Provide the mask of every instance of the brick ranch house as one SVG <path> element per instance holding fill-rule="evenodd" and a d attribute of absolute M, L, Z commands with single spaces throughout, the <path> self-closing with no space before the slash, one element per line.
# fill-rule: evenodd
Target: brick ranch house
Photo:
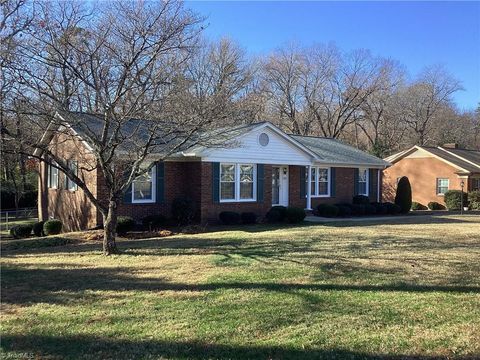
<path fill-rule="evenodd" d="M 147 215 L 158 214 L 169 216 L 172 202 L 177 196 L 186 195 L 195 201 L 198 211 L 197 220 L 203 222 L 216 222 L 221 211 L 253 212 L 262 217 L 274 205 L 292 206 L 311 209 L 321 203 L 351 202 L 354 195 L 361 194 L 369 196 L 371 201 L 379 201 L 382 197 L 381 178 L 382 170 L 389 164 L 383 160 L 347 145 L 335 139 L 292 135 L 287 134 L 268 121 L 225 129 L 231 146 L 221 148 L 197 146 L 175 154 L 162 161 L 153 161 L 148 175 L 135 180 L 118 209 L 119 215 L 130 216 L 139 221 Z M 39 219 L 57 218 L 63 221 L 66 230 L 86 229 L 101 225 L 102 221 L 101 215 L 77 186 L 67 179 L 64 174 L 42 162 L 40 166 L 39 187 Z M 72 129 L 74 136 L 67 137 L 60 134 L 49 139 L 50 146 L 56 154 L 69 161 L 76 170 L 85 167 L 83 161 L 95 164 L 95 157 L 89 152 L 90 146 L 82 138 L 82 134 Z M 97 198 L 102 198 L 102 177 L 97 170 L 79 173 Z M 83 114 L 90 122 L 96 116 Z"/>
<path fill-rule="evenodd" d="M 432 201 L 444 204 L 443 194 L 448 190 L 461 190 L 461 182 L 464 181 L 464 191 L 480 190 L 480 151 L 463 149 L 459 148 L 457 144 L 446 144 L 438 147 L 414 146 L 407 150 L 397 153 L 384 159 L 393 165 L 383 171 L 384 200 L 389 201 L 394 199 L 397 182 L 400 177 L 405 176 L 409 178 L 412 188 L 412 200 L 425 205 Z"/>

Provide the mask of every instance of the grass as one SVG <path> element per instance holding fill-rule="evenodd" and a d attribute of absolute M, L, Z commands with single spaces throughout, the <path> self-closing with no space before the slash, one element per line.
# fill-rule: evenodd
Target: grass
<path fill-rule="evenodd" d="M 402 359 L 406 357 L 430 359 L 480 357 L 480 217 L 445 216 L 415 217 L 393 220 L 392 224 L 366 223 L 274 227 L 263 225 L 192 235 L 181 235 L 164 238 L 118 242 L 124 254 L 105 258 L 100 255 L 100 245 L 86 242 L 51 248 L 5 251 L 2 255 L 2 358 L 29 357 L 101 359 L 283 359 L 291 358 L 314 359 Z"/>

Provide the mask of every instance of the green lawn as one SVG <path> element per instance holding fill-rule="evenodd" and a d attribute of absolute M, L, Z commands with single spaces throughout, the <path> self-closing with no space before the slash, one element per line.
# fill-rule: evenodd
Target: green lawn
<path fill-rule="evenodd" d="M 4 251 L 2 255 L 2 314 L 1 333 L 2 357 L 15 359 L 27 357 L 106 359 L 280 359 L 288 358 L 313 359 L 401 359 L 407 357 L 434 359 L 445 358 L 480 357 L 480 217 L 428 216 L 407 217 L 390 224 L 369 223 L 316 225 L 277 228 L 261 225 L 232 230 L 145 240 L 118 242 L 124 254 L 107 258 L 100 256 L 100 245 L 84 242 L 58 247 Z"/>

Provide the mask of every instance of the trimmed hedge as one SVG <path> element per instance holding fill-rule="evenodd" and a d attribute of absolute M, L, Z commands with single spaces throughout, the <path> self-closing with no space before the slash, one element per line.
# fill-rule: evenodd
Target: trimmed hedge
<path fill-rule="evenodd" d="M 266 217 L 267 221 L 271 223 L 282 222 L 285 220 L 287 208 L 283 206 L 274 206 L 267 212 Z"/>
<path fill-rule="evenodd" d="M 117 222 L 116 231 L 118 235 L 124 235 L 129 232 L 133 230 L 135 226 L 135 222 L 133 218 L 126 216 L 120 216 L 117 218 Z"/>
<path fill-rule="evenodd" d="M 469 208 L 472 210 L 480 210 L 480 191 L 472 191 L 468 193 L 469 204 Z"/>
<path fill-rule="evenodd" d="M 60 234 L 63 225 L 61 221 L 57 219 L 52 219 L 46 221 L 43 226 L 43 231 L 45 235 L 55 235 Z"/>
<path fill-rule="evenodd" d="M 239 223 L 240 221 L 240 214 L 236 212 L 230 211 L 224 211 L 219 214 L 219 218 L 222 224 L 227 225 L 234 225 Z"/>
<path fill-rule="evenodd" d="M 195 216 L 196 210 L 195 202 L 191 198 L 184 196 L 180 196 L 176 198 L 172 201 L 171 211 L 172 217 L 179 225 L 183 225 L 190 224 L 193 220 Z"/>
<path fill-rule="evenodd" d="M 412 202 L 411 210 L 428 210 L 428 208 L 424 205 L 420 203 L 416 202 Z"/>
<path fill-rule="evenodd" d="M 444 195 L 444 199 L 446 206 L 448 210 L 460 210 L 462 203 L 462 194 L 463 196 L 463 205 L 464 207 L 468 205 L 468 194 L 465 192 L 460 191 L 462 190 L 448 190 Z"/>
<path fill-rule="evenodd" d="M 352 211 L 350 205 L 351 204 L 337 204 L 335 205 L 338 209 L 338 216 L 341 217 L 348 217 L 352 215 Z"/>
<path fill-rule="evenodd" d="M 352 200 L 352 204 L 355 204 L 366 205 L 370 203 L 369 197 L 364 195 L 355 195 Z"/>
<path fill-rule="evenodd" d="M 352 204 L 351 207 L 352 215 L 355 216 L 364 216 L 366 213 L 365 205 L 363 204 Z"/>
<path fill-rule="evenodd" d="M 404 176 L 400 178 L 400 179 L 397 185 L 395 200 L 395 204 L 399 206 L 401 213 L 407 213 L 410 211 L 412 204 L 412 195 L 411 186 L 408 177 Z"/>
<path fill-rule="evenodd" d="M 303 221 L 306 216 L 306 212 L 303 208 L 291 207 L 287 207 L 285 216 L 287 221 L 290 223 L 299 223 Z"/>
<path fill-rule="evenodd" d="M 251 212 L 242 212 L 241 215 L 240 214 L 242 224 L 255 224 L 257 220 L 257 216 L 255 213 Z"/>
<path fill-rule="evenodd" d="M 366 204 L 365 207 L 365 211 L 366 215 L 375 215 L 377 213 L 376 208 L 374 205 L 370 204 Z"/>
<path fill-rule="evenodd" d="M 437 202 L 429 202 L 428 204 L 428 208 L 431 210 L 445 210 L 445 206 Z"/>
<path fill-rule="evenodd" d="M 387 211 L 388 214 L 392 215 L 396 215 L 400 213 L 401 212 L 401 208 L 399 205 L 388 202 L 387 202 L 383 204 L 386 207 Z"/>
<path fill-rule="evenodd" d="M 44 221 L 40 221 L 33 224 L 33 229 L 32 229 L 35 236 L 40 237 L 45 236 L 45 234 L 43 230 L 44 224 L 45 223 Z"/>
<path fill-rule="evenodd" d="M 144 217 L 142 220 L 142 225 L 143 225 L 145 229 L 152 230 L 157 230 L 161 228 L 167 223 L 167 219 L 165 216 L 161 215 L 151 215 Z"/>
<path fill-rule="evenodd" d="M 339 209 L 336 205 L 324 204 L 319 204 L 317 207 L 317 212 L 319 216 L 328 217 L 335 217 L 339 215 Z"/>
<path fill-rule="evenodd" d="M 371 205 L 375 207 L 376 214 L 381 215 L 386 215 L 388 212 L 387 206 L 384 203 L 374 202 L 369 205 Z"/>
<path fill-rule="evenodd" d="M 26 238 L 30 236 L 32 231 L 33 225 L 31 224 L 22 224 L 20 225 L 14 225 L 10 230 L 10 235 L 14 237 L 15 239 Z"/>

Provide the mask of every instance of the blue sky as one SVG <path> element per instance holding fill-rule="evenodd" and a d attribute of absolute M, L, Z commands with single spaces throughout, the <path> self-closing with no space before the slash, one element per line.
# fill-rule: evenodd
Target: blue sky
<path fill-rule="evenodd" d="M 467 110 L 475 108 L 480 100 L 480 2 L 233 2 L 187 1 L 186 6 L 207 17 L 207 36 L 213 38 L 227 36 L 239 42 L 251 55 L 264 54 L 288 42 L 299 42 L 306 45 L 316 42 L 333 42 L 346 51 L 358 48 L 370 49 L 374 54 L 395 59 L 401 62 L 412 77 L 424 67 L 433 64 L 442 64 L 457 78 L 462 81 L 464 89 L 453 97 L 459 108 Z"/>

